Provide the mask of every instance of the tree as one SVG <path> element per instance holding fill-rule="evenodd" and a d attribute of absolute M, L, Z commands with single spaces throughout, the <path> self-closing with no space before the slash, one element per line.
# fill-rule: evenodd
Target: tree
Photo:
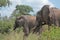
<path fill-rule="evenodd" d="M 9 7 L 10 1 L 8 0 L 0 0 L 0 7 L 4 6 L 4 7 L 8 5 Z"/>
<path fill-rule="evenodd" d="M 15 17 L 22 15 L 31 15 L 28 13 L 33 12 L 33 8 L 27 5 L 17 5 L 15 10 L 13 11 L 12 16 L 17 16 Z"/>

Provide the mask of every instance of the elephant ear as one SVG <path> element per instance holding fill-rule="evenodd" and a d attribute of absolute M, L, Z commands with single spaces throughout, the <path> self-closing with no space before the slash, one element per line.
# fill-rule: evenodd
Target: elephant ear
<path fill-rule="evenodd" d="M 41 10 L 43 12 L 44 11 L 48 11 L 49 7 L 49 5 L 44 5 Z"/>
<path fill-rule="evenodd" d="M 24 17 L 22 16 L 20 16 L 15 19 L 19 20 Z"/>

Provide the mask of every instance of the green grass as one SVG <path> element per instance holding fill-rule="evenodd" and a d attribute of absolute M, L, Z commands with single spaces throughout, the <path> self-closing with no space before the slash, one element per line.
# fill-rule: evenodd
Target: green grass
<path fill-rule="evenodd" d="M 36 34 L 32 34 L 31 32 L 27 39 L 30 40 L 38 40 L 38 38 L 41 40 L 60 40 L 60 28 L 58 27 L 55 28 L 53 27 L 52 26 L 49 32 L 46 26 L 43 27 L 43 31 L 40 37 L 40 34 L 39 36 Z M 23 36 L 24 32 L 23 34 L 22 29 L 19 33 L 17 32 L 12 32 L 9 34 L 0 34 L 0 40 L 23 40 Z"/>

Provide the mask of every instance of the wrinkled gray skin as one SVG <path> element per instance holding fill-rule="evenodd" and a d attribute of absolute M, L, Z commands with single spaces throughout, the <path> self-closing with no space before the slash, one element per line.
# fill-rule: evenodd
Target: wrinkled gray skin
<path fill-rule="evenodd" d="M 34 27 L 35 27 L 36 17 L 36 16 L 23 15 L 21 16 L 16 18 L 14 26 L 14 29 L 12 30 L 14 30 L 20 26 L 20 27 L 23 26 L 24 38 L 22 39 L 26 40 L 26 38 Z"/>
<path fill-rule="evenodd" d="M 49 17 L 50 12 L 49 9 L 49 5 L 44 5 L 41 10 L 37 12 L 36 19 L 36 20 L 38 24 L 37 23 L 35 31 L 40 30 L 38 31 L 42 32 L 42 24 L 45 24 L 43 25 L 47 24 L 48 26 L 48 31 L 50 28 L 51 24 L 50 15 Z"/>
<path fill-rule="evenodd" d="M 56 25 L 54 26 L 59 26 L 60 28 L 60 9 L 56 8 L 49 8 L 50 10 L 50 16 L 52 20 L 52 24 Z"/>

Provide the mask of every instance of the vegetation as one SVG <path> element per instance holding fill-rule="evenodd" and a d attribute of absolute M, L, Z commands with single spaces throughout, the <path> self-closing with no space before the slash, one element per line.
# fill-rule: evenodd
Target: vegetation
<path fill-rule="evenodd" d="M 47 29 L 47 26 L 45 26 L 46 30 L 43 31 L 41 35 L 41 37 L 36 34 L 32 34 L 31 32 L 27 39 L 30 40 L 38 40 L 38 38 L 41 40 L 60 40 L 60 28 L 57 27 L 56 29 L 53 27 L 51 27 L 50 33 Z M 8 34 L 0 34 L 0 40 L 23 40 L 23 33 L 21 29 L 19 33 L 13 31 Z"/>
<path fill-rule="evenodd" d="M 32 10 L 33 11 L 32 7 L 25 5 L 17 5 L 15 10 L 13 12 L 10 17 L 6 17 L 8 16 L 1 17 L 1 13 L 0 16 L 0 33 L 6 33 L 10 32 L 11 28 L 13 28 L 15 19 L 17 16 L 24 15 L 31 15 L 29 14 Z M 18 13 L 18 11 L 19 11 L 19 12 Z"/>
<path fill-rule="evenodd" d="M 9 7 L 10 1 L 8 0 L 0 0 L 0 7 L 4 6 L 4 7 L 8 5 Z"/>
<path fill-rule="evenodd" d="M 32 15 L 28 13 L 32 12 L 33 12 L 33 11 L 32 7 L 31 7 L 27 5 L 17 5 L 15 10 L 13 12 L 11 16 L 18 17 L 16 16 L 25 15 Z"/>
<path fill-rule="evenodd" d="M 23 33 L 24 35 L 23 30 L 22 28 L 17 30 L 15 33 L 13 30 L 12 31 L 14 24 L 15 19 L 17 16 L 24 15 L 31 15 L 28 13 L 32 12 L 33 12 L 33 11 L 32 7 L 31 7 L 27 5 L 17 5 L 15 10 L 13 12 L 10 17 L 5 16 L 3 17 L 2 18 L 0 13 L 0 40 L 23 40 Z M 30 34 L 27 39 L 30 40 L 38 40 L 38 38 L 41 40 L 60 40 L 60 28 L 58 27 L 55 28 L 55 26 L 52 27 L 52 25 L 50 31 L 48 31 L 48 29 L 46 25 L 43 26 L 43 31 L 40 37 L 40 34 L 39 36 L 36 34 L 32 34 L 32 31 Z M 0 0 L 0 7 L 5 6 L 8 4 L 9 6 L 9 1 L 7 0 Z"/>

